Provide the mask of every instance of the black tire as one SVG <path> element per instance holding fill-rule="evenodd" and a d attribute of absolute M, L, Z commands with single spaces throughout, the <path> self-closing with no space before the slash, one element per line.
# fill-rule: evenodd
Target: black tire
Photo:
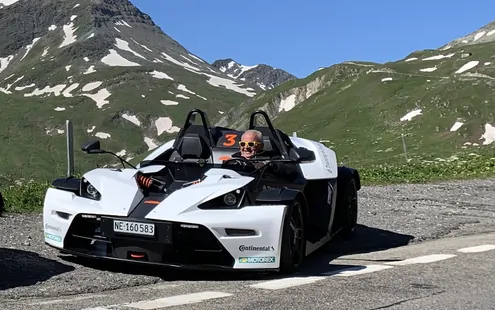
<path fill-rule="evenodd" d="M 303 214 L 304 210 L 301 201 L 296 199 L 289 207 L 285 216 L 282 237 L 282 246 L 280 258 L 280 273 L 285 274 L 295 273 L 303 265 L 305 257 L 306 247 L 305 222 Z"/>
<path fill-rule="evenodd" d="M 2 194 L 0 192 L 0 216 L 2 215 L 5 209 L 5 205 Z"/>
<path fill-rule="evenodd" d="M 352 236 L 355 232 L 357 224 L 358 210 L 358 202 L 356 182 L 352 177 L 347 183 L 345 189 L 345 203 L 342 207 L 344 208 L 343 212 L 342 223 L 342 236 L 345 238 L 353 237 Z"/>

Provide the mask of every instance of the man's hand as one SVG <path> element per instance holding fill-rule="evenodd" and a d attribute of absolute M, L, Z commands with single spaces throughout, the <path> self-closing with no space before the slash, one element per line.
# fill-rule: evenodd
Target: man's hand
<path fill-rule="evenodd" d="M 253 162 L 254 167 L 257 169 L 258 169 L 265 165 L 265 163 L 263 162 Z"/>

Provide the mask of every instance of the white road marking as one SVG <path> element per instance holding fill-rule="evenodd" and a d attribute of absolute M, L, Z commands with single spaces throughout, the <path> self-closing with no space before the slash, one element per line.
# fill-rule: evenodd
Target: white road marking
<path fill-rule="evenodd" d="M 99 295 L 90 295 L 84 296 L 74 297 L 63 299 L 59 299 L 43 301 L 29 304 L 30 305 L 45 305 L 58 303 L 67 302 L 65 303 L 72 301 L 77 301 L 86 299 L 90 299 L 103 297 L 107 297 L 107 295 L 103 295 L 101 294 Z"/>
<path fill-rule="evenodd" d="M 180 284 L 162 283 L 164 284 L 160 284 L 148 285 L 143 287 L 139 287 L 135 289 L 135 292 L 139 291 L 143 291 L 160 290 L 169 289 L 173 287 L 177 287 L 181 285 Z"/>
<path fill-rule="evenodd" d="M 334 276 L 346 277 L 374 272 L 393 268 L 393 266 L 403 266 L 415 264 L 425 264 L 444 260 L 455 257 L 455 254 L 432 254 L 403 260 L 394 262 L 387 262 L 382 265 L 359 265 L 323 273 L 319 276 L 295 277 L 266 281 L 255 284 L 249 286 L 253 288 L 275 290 L 314 283 L 321 280 Z M 180 295 L 131 303 L 101 307 L 85 308 L 80 310 L 110 310 L 114 307 L 121 306 L 144 310 L 148 310 L 195 303 L 211 299 L 228 297 L 234 295 L 229 293 L 207 291 L 203 292 Z M 458 249 L 457 252 L 468 253 L 475 253 L 495 250 L 494 243 L 475 246 Z M 165 283 L 141 288 L 138 290 L 143 290 L 162 289 L 179 285 L 177 284 Z M 65 299 L 58 299 L 35 303 L 36 305 L 45 304 L 51 304 L 70 301 Z M 106 295 L 93 295 L 71 298 L 71 301 L 97 297 L 103 297 Z"/>
<path fill-rule="evenodd" d="M 431 255 L 421 256 L 409 259 L 399 261 L 395 262 L 388 262 L 384 264 L 391 265 L 402 266 L 406 265 L 417 264 L 422 264 L 434 262 L 443 260 L 451 258 L 457 256 L 453 254 L 433 254 Z"/>
<path fill-rule="evenodd" d="M 458 252 L 467 253 L 474 253 L 483 252 L 495 249 L 495 245 L 489 244 L 484 244 L 486 245 L 482 245 L 464 248 L 459 249 Z"/>
<path fill-rule="evenodd" d="M 262 282 L 257 284 L 250 285 L 250 287 L 264 289 L 268 289 L 273 290 L 282 289 L 295 286 L 310 284 L 326 278 L 322 276 L 312 276 L 310 277 L 294 277 L 274 280 Z"/>
<path fill-rule="evenodd" d="M 356 266 L 338 270 L 327 272 L 322 274 L 329 276 L 339 276 L 346 277 L 370 273 L 387 269 L 392 268 L 394 267 L 392 266 L 380 265 L 367 265 L 363 266 Z"/>
<path fill-rule="evenodd" d="M 232 295 L 232 294 L 220 292 L 210 292 L 206 292 L 194 293 L 174 296 L 170 297 L 161 298 L 153 300 L 143 301 L 138 302 L 129 304 L 124 304 L 123 306 L 144 310 L 161 308 L 180 305 L 196 303 L 206 300 L 210 299 L 221 298 L 227 297 Z"/>

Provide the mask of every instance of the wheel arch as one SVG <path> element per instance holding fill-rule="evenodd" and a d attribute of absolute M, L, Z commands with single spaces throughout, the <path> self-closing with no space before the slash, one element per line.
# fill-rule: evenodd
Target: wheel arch
<path fill-rule="evenodd" d="M 357 169 L 349 167 L 344 166 L 340 166 L 339 168 L 338 166 L 338 180 L 340 181 L 345 180 L 348 178 L 353 178 L 355 181 L 356 189 L 358 192 L 361 188 L 361 184 L 360 175 Z"/>
<path fill-rule="evenodd" d="M 264 191 L 260 193 L 256 199 L 256 204 L 270 204 L 279 203 L 287 205 L 294 201 L 294 200 L 299 199 L 302 205 L 304 218 L 304 222 L 307 224 L 309 220 L 309 213 L 308 204 L 305 196 L 303 192 L 299 190 L 287 188 L 272 188 Z"/>

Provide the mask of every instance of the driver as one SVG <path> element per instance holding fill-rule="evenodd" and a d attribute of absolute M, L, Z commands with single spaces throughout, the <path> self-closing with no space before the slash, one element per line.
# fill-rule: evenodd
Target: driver
<path fill-rule="evenodd" d="M 239 143 L 240 148 L 239 152 L 233 154 L 232 157 L 237 157 L 241 156 L 247 159 L 259 159 L 270 159 L 276 155 L 271 152 L 262 150 L 264 146 L 263 143 L 263 137 L 261 132 L 257 130 L 247 130 L 243 134 Z"/>
<path fill-rule="evenodd" d="M 257 130 L 247 130 L 243 134 L 239 143 L 240 150 L 232 155 L 232 158 L 243 157 L 249 160 L 254 160 L 258 162 L 253 162 L 254 167 L 258 168 L 267 163 L 263 161 L 281 159 L 283 158 L 274 151 L 267 151 L 263 150 L 264 145 L 263 142 L 263 136 L 261 132 Z M 290 178 L 297 177 L 297 172 L 294 168 L 294 165 L 274 162 L 269 165 L 269 169 L 274 173 L 282 177 L 288 177 Z"/>

